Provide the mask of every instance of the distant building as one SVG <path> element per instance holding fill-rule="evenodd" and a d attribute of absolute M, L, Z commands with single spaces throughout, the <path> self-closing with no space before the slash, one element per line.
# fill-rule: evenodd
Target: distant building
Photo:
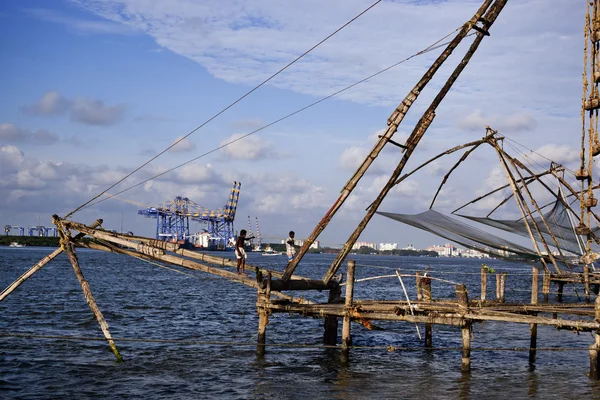
<path fill-rule="evenodd" d="M 303 246 L 306 240 L 302 239 L 294 239 L 294 245 L 297 246 Z M 308 247 L 312 249 L 316 249 L 320 248 L 320 242 L 315 240 L 315 241 Z M 286 244 L 286 240 L 281 240 L 281 244 Z"/>
<path fill-rule="evenodd" d="M 414 246 L 411 244 L 407 244 L 409 245 L 401 250 L 414 250 L 412 251 L 416 250 Z"/>
<path fill-rule="evenodd" d="M 376 243 L 368 242 L 355 242 L 355 243 L 352 247 L 353 250 L 358 250 L 362 247 L 366 247 L 370 248 L 374 250 L 377 250 L 377 245 Z"/>
<path fill-rule="evenodd" d="M 398 248 L 398 244 L 396 243 L 380 243 L 379 246 L 379 250 L 382 251 L 388 251 L 397 250 Z"/>

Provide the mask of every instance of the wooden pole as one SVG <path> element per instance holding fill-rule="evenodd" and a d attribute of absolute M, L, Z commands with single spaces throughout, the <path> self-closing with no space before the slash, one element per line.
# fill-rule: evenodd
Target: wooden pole
<path fill-rule="evenodd" d="M 306 240 L 294 258 L 285 269 L 282 279 L 286 280 L 291 277 L 296 267 L 310 246 L 327 226 L 335 214 L 339 210 L 378 155 L 393 136 L 414 102 L 442 65 L 450 56 L 454 50 L 473 28 L 490 7 L 492 0 L 484 0 L 481 6 L 468 23 L 464 24 L 460 31 L 436 59 L 418 82 L 394 111 L 387 121 L 388 127 L 374 147 L 341 191 L 340 195 Z M 453 73 L 451 86 L 469 60 L 483 38 L 484 34 L 478 34 L 472 46 L 460 65 L 461 69 Z M 492 25 L 507 0 L 500 0 L 501 5 L 496 7 L 492 13 L 486 16 L 486 30 Z M 324 280 L 328 281 L 332 278 L 333 274 Z M 418 139 L 413 145 L 418 145 Z M 448 91 L 449 87 L 444 94 Z"/>
<path fill-rule="evenodd" d="M 534 364 L 536 360 L 537 336 L 537 324 L 530 324 L 530 341 L 529 362 L 530 366 Z M 532 285 L 531 300 L 531 304 L 538 304 L 539 292 L 539 268 L 535 265 L 533 265 L 532 270 Z"/>
<path fill-rule="evenodd" d="M 462 326 L 462 349 L 461 372 L 470 372 L 470 362 L 471 340 L 471 320 L 464 319 Z M 465 284 L 458 284 L 456 287 L 456 294 L 458 301 L 459 313 L 464 316 L 468 311 L 468 293 Z"/>
<path fill-rule="evenodd" d="M 33 266 L 10 285 L 6 288 L 0 293 L 0 302 L 5 298 L 36 272 L 38 271 L 45 265 L 56 257 L 63 252 L 63 248 L 59 247 L 54 251 L 50 254 L 45 257 Z M 94 228 L 102 224 L 103 220 L 102 219 L 98 219 L 90 226 Z M 85 236 L 85 234 L 80 233 L 73 238 L 73 242 L 79 240 Z"/>
<path fill-rule="evenodd" d="M 351 345 L 351 334 L 350 329 L 353 297 L 353 293 L 355 277 L 355 261 L 349 260 L 347 264 L 347 275 L 345 295 L 345 306 L 342 331 L 342 360 L 347 362 L 349 353 L 349 348 Z"/>
<path fill-rule="evenodd" d="M 335 346 L 337 342 L 338 318 L 334 315 L 327 315 L 324 319 L 324 334 L 323 341 L 325 345 L 330 345 Z M 341 298 L 341 288 L 342 287 L 338 286 L 329 290 L 328 304 L 334 304 L 340 302 Z"/>
<path fill-rule="evenodd" d="M 565 283 L 561 281 L 558 282 L 558 287 L 557 300 L 558 302 L 562 302 L 563 300 L 563 293 L 564 285 Z"/>
<path fill-rule="evenodd" d="M 498 273 L 496 275 L 496 300 L 500 301 L 501 297 L 501 275 L 502 274 Z"/>
<path fill-rule="evenodd" d="M 544 298 L 544 302 L 547 303 L 549 299 L 548 296 L 549 296 L 551 280 L 550 282 L 550 274 L 548 271 L 544 271 L 543 274 L 543 286 L 542 290 Z"/>
<path fill-rule="evenodd" d="M 257 309 L 259 318 L 256 354 L 262 357 L 265 353 L 266 335 L 266 327 L 268 323 L 268 315 L 267 310 L 265 306 L 270 300 L 265 291 L 258 289 L 258 305 Z"/>
<path fill-rule="evenodd" d="M 426 301 L 432 301 L 431 280 L 428 276 L 422 278 L 423 300 Z M 424 342 L 425 348 L 432 348 L 432 323 L 425 323 L 425 338 Z"/>
<path fill-rule="evenodd" d="M 589 265 L 585 264 L 583 270 L 584 286 L 584 290 L 586 299 L 586 303 L 590 303 L 591 299 L 590 294 L 590 290 L 589 269 Z"/>
<path fill-rule="evenodd" d="M 503 272 L 501 275 L 500 284 L 500 301 L 503 302 L 505 301 L 505 286 L 507 274 L 507 272 Z"/>
<path fill-rule="evenodd" d="M 591 345 L 589 349 L 590 359 L 590 375 L 589 375 L 591 379 L 600 380 L 600 360 L 598 356 L 600 351 L 600 330 L 597 330 L 595 334 L 595 343 Z M 595 301 L 595 321 L 600 323 L 600 296 L 598 296 Z"/>
<path fill-rule="evenodd" d="M 483 302 L 486 300 L 487 284 L 488 269 L 485 264 L 482 264 L 481 271 L 481 301 Z"/>
<path fill-rule="evenodd" d="M 108 326 L 102 314 L 97 305 L 90 288 L 89 284 L 85 279 L 78 262 L 78 258 L 75 251 L 73 242 L 68 242 L 64 244 L 65 250 L 80 284 L 85 298 L 90 308 L 96 317 L 97 321 L 98 321 L 106 339 L 110 347 L 118 362 L 122 362 L 123 360 L 113 340 L 109 331 Z"/>
<path fill-rule="evenodd" d="M 422 274 L 419 270 L 417 273 L 416 271 L 416 284 L 417 300 L 420 301 L 423 299 L 422 277 Z"/>

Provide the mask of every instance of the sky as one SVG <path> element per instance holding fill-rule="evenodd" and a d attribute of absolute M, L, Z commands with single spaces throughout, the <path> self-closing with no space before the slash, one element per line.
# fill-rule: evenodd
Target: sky
<path fill-rule="evenodd" d="M 183 196 L 210 210 L 224 207 L 234 180 L 242 183 L 234 228 L 248 229 L 248 216 L 258 220 L 264 241 L 276 241 L 294 229 L 297 238 L 306 238 L 338 197 L 339 193 L 386 127 L 387 119 L 442 49 L 418 56 L 315 106 L 235 142 L 226 144 L 407 58 L 456 30 L 474 14 L 481 0 L 384 0 L 266 84 L 209 122 L 205 122 L 371 5 L 374 0 L 287 1 L 275 0 L 229 1 L 207 0 L 4 0 L 0 5 L 0 187 L 0 225 L 51 225 L 51 214 L 64 215 L 83 204 L 195 129 L 194 133 L 110 191 L 120 195 L 74 213 L 72 219 L 86 224 L 103 217 L 105 229 L 121 229 L 153 237 L 156 223 L 137 214 L 137 210 Z M 438 109 L 436 119 L 410 159 L 406 172 L 446 149 L 483 137 L 488 124 L 540 163 L 547 159 L 576 168 L 581 134 L 581 85 L 585 0 L 553 0 L 509 1 L 463 74 Z M 387 146 L 319 239 L 325 245 L 339 245 L 347 240 L 403 155 L 399 148 Z M 447 212 L 506 182 L 494 152 L 484 147 L 456 170 L 435 201 L 437 210 Z M 438 160 L 393 189 L 379 209 L 386 212 L 418 213 L 426 210 L 446 171 L 458 160 L 454 158 Z M 422 248 L 447 241 L 376 214 L 359 241 L 393 242 Z M 402 144 L 472 40 L 471 36 L 461 45 L 411 109 L 393 139 Z M 192 159 L 196 160 L 169 173 L 153 177 Z"/>

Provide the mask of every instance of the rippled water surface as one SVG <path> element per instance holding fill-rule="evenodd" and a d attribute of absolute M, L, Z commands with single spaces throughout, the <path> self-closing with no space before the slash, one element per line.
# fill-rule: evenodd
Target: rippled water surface
<path fill-rule="evenodd" d="M 122 256 L 78 249 L 81 266 L 125 362 L 118 364 L 104 341 L 72 340 L 60 336 L 102 338 L 102 333 L 82 294 L 81 288 L 66 257 L 62 255 L 46 266 L 0 303 L 0 373 L 0 399 L 58 398 L 75 399 L 100 398 L 142 398 L 146 399 L 189 398 L 289 399 L 454 398 L 600 398 L 600 385 L 587 377 L 589 359 L 586 351 L 539 352 L 535 370 L 528 367 L 528 352 L 472 351 L 472 373 L 460 374 L 460 351 L 387 351 L 386 346 L 421 348 L 414 325 L 405 323 L 376 323 L 382 330 L 369 331 L 358 325 L 352 326 L 353 344 L 349 363 L 341 363 L 338 349 L 320 349 L 323 333 L 322 320 L 281 314 L 271 316 L 267 330 L 267 344 L 303 344 L 307 347 L 268 347 L 265 357 L 255 356 L 257 324 L 256 291 L 204 273 L 173 268 L 185 274 Z M 354 256 L 357 262 L 357 279 L 373 276 L 393 275 L 396 267 L 406 274 L 431 266 L 433 275 L 454 282 L 466 283 L 472 298 L 478 297 L 480 260 L 373 256 Z M 529 325 L 487 323 L 474 325 L 473 347 L 529 347 Z M 2 290 L 53 248 L 0 248 L 0 285 Z M 485 262 L 499 271 L 508 271 L 507 300 L 529 301 L 530 267 L 492 260 Z M 354 298 L 401 299 L 404 295 L 396 277 L 357 282 Z M 540 326 L 537 346 L 586 348 L 594 341 L 590 333 L 580 335 Z M 332 255 L 307 255 L 297 270 L 302 276 L 321 277 L 332 259 Z M 460 347 L 460 330 L 455 327 L 434 327 L 434 347 Z M 248 263 L 282 269 L 286 259 L 250 253 Z M 433 282 L 434 297 L 452 297 L 454 286 L 445 282 Z M 56 338 L 18 338 L 5 336 L 16 332 Z M 184 340 L 188 344 L 144 341 L 143 339 Z M 407 278 L 404 283 L 414 299 L 414 281 Z M 326 293 L 316 293 L 306 297 L 326 302 Z M 492 293 L 495 281 L 491 275 L 488 285 L 488 298 Z"/>

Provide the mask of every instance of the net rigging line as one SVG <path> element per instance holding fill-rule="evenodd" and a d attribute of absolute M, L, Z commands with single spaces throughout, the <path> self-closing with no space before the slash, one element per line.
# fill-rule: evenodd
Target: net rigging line
<path fill-rule="evenodd" d="M 115 183 L 100 193 L 67 214 L 65 219 L 79 211 L 88 204 L 97 199 L 110 190 L 143 168 L 175 146 L 212 121 L 257 90 L 315 49 L 349 25 L 363 15 L 383 0 L 377 0 L 357 15 L 323 39 L 300 55 L 266 79 L 211 117 L 187 134 L 176 141 L 156 155 L 132 171 Z"/>
<path fill-rule="evenodd" d="M 221 145 L 198 156 L 153 176 L 129 187 L 94 202 L 93 201 L 107 192 L 110 188 L 77 209 L 77 211 L 91 207 L 120 194 L 121 194 L 141 185 L 173 171 L 232 144 L 272 126 L 291 117 L 317 105 L 346 91 L 390 70 L 416 57 L 435 50 L 450 43 L 450 41 L 440 43 L 461 28 L 459 27 L 453 31 L 422 50 L 375 73 L 368 76 L 348 86 L 303 107 L 252 131 L 237 138 Z M 465 37 L 474 35 L 477 33 L 471 33 Z"/>

